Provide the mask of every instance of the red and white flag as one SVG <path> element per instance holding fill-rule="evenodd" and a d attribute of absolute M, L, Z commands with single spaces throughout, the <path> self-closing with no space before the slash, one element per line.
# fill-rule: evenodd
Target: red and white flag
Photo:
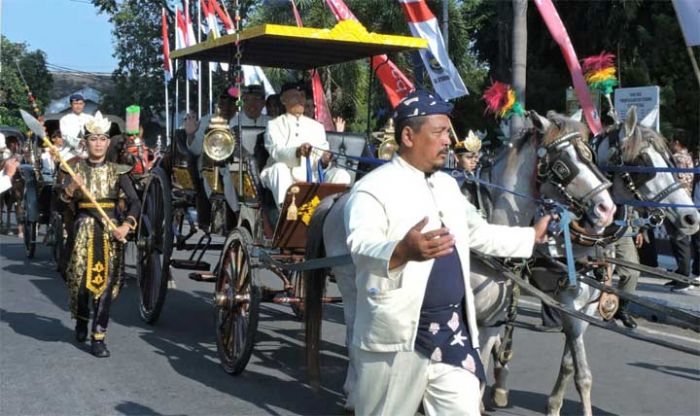
<path fill-rule="evenodd" d="M 407 19 L 412 34 L 416 37 L 420 37 L 428 41 L 428 49 L 419 50 L 421 57 L 435 90 L 443 99 L 448 100 L 468 95 L 468 91 L 456 68 L 448 55 L 436 18 L 427 5 L 424 0 L 398 0 Z"/>
<path fill-rule="evenodd" d="M 227 34 L 231 34 L 235 32 L 235 28 L 233 23 L 230 17 L 224 8 L 223 9 L 217 0 L 210 0 L 211 2 L 210 4 L 213 8 L 216 14 L 223 24 L 225 30 Z"/>
<path fill-rule="evenodd" d="M 333 123 L 331 113 L 326 101 L 320 76 L 316 70 L 311 70 L 311 83 L 314 106 L 315 107 L 314 116 L 315 120 L 323 124 L 326 131 L 335 131 L 335 127 Z M 295 4 L 294 0 L 290 0 L 295 18 L 298 27 L 304 27 Z"/>
<path fill-rule="evenodd" d="M 384 88 L 392 107 L 396 107 L 400 101 L 414 89 L 414 85 L 386 55 L 380 55 L 371 57 L 372 67 Z M 346 5 L 343 0 L 325 0 L 328 6 L 338 21 L 350 19 L 358 20 Z"/>
<path fill-rule="evenodd" d="M 163 42 L 164 76 L 166 83 L 172 79 L 172 63 L 170 59 L 169 51 L 170 49 L 169 44 L 168 33 L 167 18 L 165 8 L 162 8 L 162 32 Z"/>
<path fill-rule="evenodd" d="M 188 34 L 187 35 L 188 29 L 186 19 L 184 15 L 176 5 L 176 49 L 184 48 L 190 46 Z M 188 80 L 196 80 L 196 62 L 191 61 L 187 61 L 186 67 L 187 77 Z"/>
<path fill-rule="evenodd" d="M 214 9 L 211 4 L 211 0 L 200 0 L 201 9 L 203 14 L 205 23 L 202 27 L 204 34 L 208 36 L 212 36 L 217 39 L 220 35 L 219 28 Z"/>
<path fill-rule="evenodd" d="M 184 8 L 184 19 L 186 23 L 186 29 L 185 33 L 186 39 L 186 47 L 197 45 L 197 41 L 192 23 L 189 12 L 189 4 L 188 0 L 184 0 L 185 7 Z M 199 80 L 199 67 L 197 61 L 187 61 L 187 76 L 188 80 Z"/>

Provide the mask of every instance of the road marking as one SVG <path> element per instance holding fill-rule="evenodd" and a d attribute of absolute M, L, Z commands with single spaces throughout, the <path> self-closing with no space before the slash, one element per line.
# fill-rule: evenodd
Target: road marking
<path fill-rule="evenodd" d="M 638 326 L 637 331 L 642 332 L 653 335 L 673 338 L 696 344 L 700 344 L 700 337 L 695 338 L 671 333 L 662 332 L 651 329 Z M 540 307 L 540 303 L 527 300 L 521 298 L 519 300 L 519 304 L 523 304 L 531 307 L 539 309 Z"/>

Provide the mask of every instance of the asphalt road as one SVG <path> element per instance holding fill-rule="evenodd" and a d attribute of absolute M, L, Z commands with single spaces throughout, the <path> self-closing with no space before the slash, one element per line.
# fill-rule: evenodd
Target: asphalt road
<path fill-rule="evenodd" d="M 190 281 L 183 271 L 176 274 L 177 288 L 169 291 L 164 311 L 156 326 L 145 325 L 138 317 L 136 283 L 131 280 L 114 305 L 107 340 L 112 356 L 107 359 L 93 358 L 87 350 L 87 345 L 77 345 L 73 340 L 73 326 L 67 307 L 67 291 L 63 282 L 53 270 L 48 247 L 38 246 L 36 259 L 26 262 L 21 241 L 14 237 L 0 236 L 0 415 L 82 415 L 105 414 L 123 415 L 342 414 L 342 385 L 346 363 L 342 311 L 340 305 L 330 305 L 325 310 L 322 387 L 318 392 L 309 387 L 305 373 L 302 326 L 286 306 L 263 305 L 255 353 L 245 372 L 239 377 L 228 376 L 219 366 L 215 343 L 211 299 L 213 284 Z M 700 415 L 700 358 L 591 327 L 586 336 L 587 349 L 594 380 L 592 395 L 595 415 Z M 511 366 L 511 407 L 486 412 L 495 415 L 522 415 L 541 414 L 556 376 L 563 347 L 563 335 L 516 328 L 516 357 Z M 643 329 L 700 349 L 700 337 L 695 332 L 643 321 Z M 569 386 L 562 414 L 580 414 L 579 400 L 574 386 Z M 525 298 L 519 319 L 525 324 L 537 322 L 537 303 Z"/>

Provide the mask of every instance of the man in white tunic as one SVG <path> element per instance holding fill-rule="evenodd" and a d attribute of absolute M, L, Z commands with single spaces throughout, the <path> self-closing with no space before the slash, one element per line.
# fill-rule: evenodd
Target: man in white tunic
<path fill-rule="evenodd" d="M 70 147 L 71 151 L 75 155 L 79 154 L 79 148 L 80 142 L 84 133 L 84 126 L 92 117 L 92 116 L 83 112 L 85 105 L 84 97 L 79 92 L 70 96 L 69 100 L 71 108 L 71 112 L 63 116 L 59 122 L 61 134 L 63 141 Z"/>
<path fill-rule="evenodd" d="M 323 125 L 308 117 L 304 116 L 304 109 L 306 98 L 304 83 L 287 83 L 282 87 L 281 100 L 286 112 L 269 122 L 265 135 L 265 147 L 270 155 L 266 166 L 261 173 L 261 179 L 264 186 L 270 189 L 278 206 L 283 204 L 287 190 L 294 182 L 321 182 L 350 184 L 351 176 L 346 170 L 331 166 L 331 153 L 326 151 L 329 147 Z"/>
<path fill-rule="evenodd" d="M 546 241 L 546 227 L 551 217 L 545 216 L 532 228 L 511 227 L 488 224 L 462 195 L 456 181 L 449 175 L 440 171 L 448 154 L 451 104 L 426 91 L 418 90 L 405 98 L 397 107 L 394 115 L 399 153 L 388 163 L 371 172 L 355 185 L 345 208 L 345 219 L 348 235 L 347 241 L 356 269 L 357 296 L 352 346 L 357 379 L 353 392 L 356 415 L 414 415 L 422 401 L 425 415 L 479 415 L 480 382 L 485 375 L 478 351 L 478 335 L 473 295 L 469 280 L 469 250 L 473 249 L 488 255 L 511 257 L 530 257 L 535 243 Z"/>

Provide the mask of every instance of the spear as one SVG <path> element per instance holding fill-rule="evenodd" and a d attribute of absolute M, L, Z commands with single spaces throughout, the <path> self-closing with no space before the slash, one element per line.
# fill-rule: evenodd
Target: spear
<path fill-rule="evenodd" d="M 61 166 L 79 186 L 81 191 L 95 207 L 98 212 L 103 223 L 111 232 L 118 228 L 98 203 L 96 199 L 92 194 L 85 186 L 82 182 L 77 180 L 77 176 L 71 167 L 61 155 L 59 151 L 46 136 L 40 122 L 30 114 L 24 110 L 20 109 L 21 116 L 27 125 L 37 136 L 41 138 L 44 144 L 50 149 L 52 153 L 58 160 Z M 119 242 L 126 243 L 126 239 L 121 239 Z"/>

